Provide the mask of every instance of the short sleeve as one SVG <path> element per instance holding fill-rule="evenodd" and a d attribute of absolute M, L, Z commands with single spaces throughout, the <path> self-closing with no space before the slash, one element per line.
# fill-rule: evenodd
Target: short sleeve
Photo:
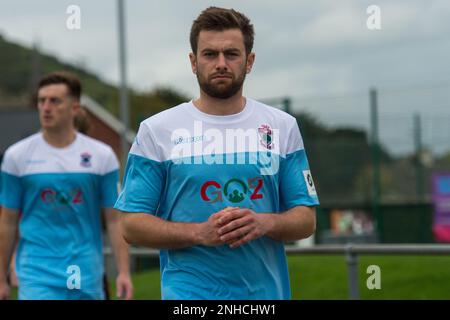
<path fill-rule="evenodd" d="M 19 171 L 17 164 L 13 157 L 8 150 L 5 153 L 1 167 L 1 185 L 0 189 L 1 205 L 7 208 L 12 209 L 20 210 L 22 205 L 23 189 Z"/>
<path fill-rule="evenodd" d="M 285 156 L 281 158 L 280 169 L 280 182 L 281 206 L 283 210 L 287 210 L 298 205 L 311 206 L 319 205 L 319 199 L 314 184 L 302 138 L 297 123 L 294 119 L 289 132 L 286 147 Z"/>
<path fill-rule="evenodd" d="M 121 211 L 128 212 L 143 212 L 156 215 L 165 181 L 165 166 L 164 162 L 158 161 L 160 157 L 157 151 L 155 140 L 149 128 L 143 123 L 142 123 L 129 153 L 122 186 L 122 190 L 116 203 L 115 208 Z"/>
<path fill-rule="evenodd" d="M 117 199 L 118 195 L 119 173 L 119 163 L 117 158 L 115 154 L 111 148 L 108 148 L 103 161 L 100 179 L 101 205 L 104 209 L 105 208 L 113 207 Z"/>
<path fill-rule="evenodd" d="M 3 205 L 3 198 L 2 189 L 3 191 L 2 187 L 3 189 L 2 184 L 2 175 L 0 170 L 0 209 Z"/>

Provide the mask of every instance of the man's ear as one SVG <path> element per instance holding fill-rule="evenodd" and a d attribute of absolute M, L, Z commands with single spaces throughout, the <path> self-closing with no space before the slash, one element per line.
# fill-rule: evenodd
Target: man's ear
<path fill-rule="evenodd" d="M 81 108 L 80 101 L 74 100 L 72 104 L 72 109 L 74 113 L 74 114 L 78 114 L 78 112 L 79 112 Z"/>
<path fill-rule="evenodd" d="M 254 52 L 250 53 L 247 57 L 247 67 L 246 72 L 247 74 L 251 72 L 255 59 L 255 53 Z"/>
<path fill-rule="evenodd" d="M 197 73 L 197 64 L 196 57 L 194 53 L 190 53 L 189 56 L 190 61 L 191 65 L 192 72 L 195 74 Z"/>

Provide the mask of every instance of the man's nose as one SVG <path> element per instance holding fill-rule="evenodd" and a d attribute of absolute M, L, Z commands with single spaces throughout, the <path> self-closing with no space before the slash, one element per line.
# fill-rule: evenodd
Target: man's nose
<path fill-rule="evenodd" d="M 218 56 L 216 67 L 217 70 L 227 70 L 227 66 L 225 56 L 223 53 L 219 53 Z"/>

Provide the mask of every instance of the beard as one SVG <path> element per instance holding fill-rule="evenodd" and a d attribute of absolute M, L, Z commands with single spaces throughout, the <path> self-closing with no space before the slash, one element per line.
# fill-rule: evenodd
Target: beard
<path fill-rule="evenodd" d="M 246 71 L 245 65 L 243 71 L 236 78 L 234 77 L 231 78 L 231 83 L 225 83 L 221 81 L 218 83 L 213 83 L 213 79 L 206 79 L 199 71 L 197 74 L 197 79 L 201 90 L 211 97 L 219 99 L 227 99 L 235 95 L 242 88 L 246 75 L 245 69 Z M 217 73 L 216 75 L 225 74 L 223 73 Z"/>

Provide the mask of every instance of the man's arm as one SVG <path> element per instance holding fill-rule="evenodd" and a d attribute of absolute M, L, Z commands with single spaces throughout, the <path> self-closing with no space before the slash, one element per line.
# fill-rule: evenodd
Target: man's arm
<path fill-rule="evenodd" d="M 266 235 L 278 241 L 286 242 L 299 240 L 307 238 L 314 234 L 316 227 L 316 211 L 315 207 L 297 206 L 280 214 L 272 214 L 271 217 L 273 221 L 273 226 Z"/>
<path fill-rule="evenodd" d="M 118 275 L 116 281 L 117 298 L 124 298 L 128 300 L 132 299 L 133 293 L 133 288 L 130 275 L 129 266 L 129 258 L 128 245 L 123 238 L 119 218 L 119 214 L 114 208 L 105 208 L 103 210 L 105 217 L 106 225 L 108 233 L 115 259 L 118 271 Z"/>
<path fill-rule="evenodd" d="M 141 213 L 128 213 L 122 219 L 124 237 L 130 244 L 162 249 L 174 249 L 200 245 L 214 246 L 228 244 L 233 248 L 265 235 L 279 241 L 291 241 L 306 238 L 314 233 L 316 224 L 315 211 L 313 207 L 297 206 L 281 214 L 265 213 L 256 213 L 249 209 L 244 209 L 229 207 L 214 214 L 205 223 L 191 223 L 169 222 L 149 214 Z"/>
<path fill-rule="evenodd" d="M 128 243 L 139 246 L 143 246 L 160 249 L 178 249 L 198 245 L 214 246 L 225 243 L 219 238 L 218 229 L 221 225 L 218 219 L 223 215 L 239 209 L 229 207 L 210 216 L 208 220 L 202 223 L 190 223 L 172 222 L 164 220 L 151 214 L 143 213 L 127 213 L 123 215 L 122 222 L 124 237 Z"/>
<path fill-rule="evenodd" d="M 10 294 L 10 290 L 9 286 L 7 282 L 7 275 L 12 254 L 13 254 L 16 239 L 18 226 L 18 218 L 19 216 L 17 211 L 3 207 L 1 208 L 0 221 L 0 300 L 4 299 L 8 299 Z"/>

